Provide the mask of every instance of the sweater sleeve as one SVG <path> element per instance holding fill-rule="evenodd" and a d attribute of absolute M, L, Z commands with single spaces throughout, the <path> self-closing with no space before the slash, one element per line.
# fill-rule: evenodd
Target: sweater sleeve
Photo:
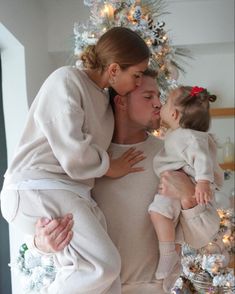
<path fill-rule="evenodd" d="M 206 137 L 201 137 L 199 138 L 192 136 L 190 142 L 184 152 L 189 163 L 191 161 L 192 166 L 194 167 L 195 173 L 195 179 L 196 181 L 201 180 L 206 180 L 211 182 L 212 184 L 214 181 L 214 177 L 213 164 L 209 150 L 208 138 Z"/>
<path fill-rule="evenodd" d="M 71 78 L 68 80 L 67 74 L 62 76 L 57 73 L 44 85 L 40 91 L 40 101 L 35 113 L 35 120 L 47 140 L 54 155 L 66 174 L 71 178 L 75 180 L 83 180 L 103 176 L 109 168 L 109 157 L 106 151 L 93 142 L 92 135 L 84 131 L 85 112 L 84 112 L 81 92 L 78 87 Z"/>

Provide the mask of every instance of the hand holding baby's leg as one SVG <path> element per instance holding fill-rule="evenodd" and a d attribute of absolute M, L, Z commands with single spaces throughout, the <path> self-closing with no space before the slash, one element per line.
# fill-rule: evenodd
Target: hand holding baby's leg
<path fill-rule="evenodd" d="M 64 247 L 68 245 L 71 240 L 73 235 L 71 230 L 73 225 L 73 219 L 71 214 L 68 214 L 63 217 L 51 220 L 47 218 L 40 218 L 37 222 L 35 227 L 35 231 L 34 242 L 36 247 L 41 251 L 46 253 L 50 253 L 60 251 L 64 249 Z"/>
<path fill-rule="evenodd" d="M 197 205 L 197 202 L 194 196 L 195 192 L 195 186 L 190 177 L 186 175 L 183 171 L 168 171 L 161 174 L 160 183 L 160 187 L 159 194 L 174 198 L 180 200 L 181 202 L 182 209 L 188 209 L 193 207 Z"/>

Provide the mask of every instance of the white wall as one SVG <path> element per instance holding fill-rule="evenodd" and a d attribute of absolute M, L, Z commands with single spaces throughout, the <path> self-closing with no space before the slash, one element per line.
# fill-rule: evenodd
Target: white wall
<path fill-rule="evenodd" d="M 204 44 L 231 42 L 234 38 L 234 1 L 232 0 L 167 0 L 168 4 L 168 11 L 172 13 L 163 18 L 166 20 L 167 26 L 170 30 L 170 34 L 174 39 L 174 44 L 179 45 Z"/>
<path fill-rule="evenodd" d="M 88 20 L 89 16 L 89 8 L 83 5 L 83 0 L 49 0 L 51 1 L 45 0 L 41 0 L 44 4 L 47 11 L 48 21 L 48 48 L 49 52 L 68 52 L 73 53 L 73 26 L 74 22 L 79 21 L 84 21 Z"/>
<path fill-rule="evenodd" d="M 29 105 L 33 99 L 43 81 L 53 68 L 48 54 L 47 33 L 47 23 L 46 12 L 39 0 L 0 0 L 0 48 L 2 63 L 2 82 L 4 115 L 6 130 L 7 149 L 8 155 L 8 162 L 11 158 L 15 147 L 18 141 L 24 125 Z M 11 255 L 13 260 L 18 251 L 19 247 L 22 243 L 22 235 L 20 232 L 10 228 L 10 237 Z M 21 288 L 17 278 L 12 278 L 12 293 L 21 293 Z M 6 264 L 6 270 L 9 270 L 8 266 Z"/>
<path fill-rule="evenodd" d="M 234 44 L 230 43 L 217 43 L 213 44 L 194 45 L 189 47 L 192 53 L 193 59 L 188 61 L 188 65 L 185 66 L 186 74 L 180 76 L 179 81 L 184 84 L 195 85 L 200 85 L 206 88 L 211 92 L 217 95 L 217 100 L 210 106 L 214 108 L 219 107 L 234 107 Z"/>
<path fill-rule="evenodd" d="M 0 0 L 0 21 L 9 31 L 23 46 L 25 53 L 26 88 L 27 94 L 27 98 L 30 104 L 41 84 L 51 70 L 51 63 L 48 52 L 47 35 L 47 18 L 46 11 L 40 0 Z"/>
<path fill-rule="evenodd" d="M 25 52 L 24 48 L 20 42 L 0 23 L 0 50 L 2 65 L 2 84 L 3 104 L 6 133 L 7 152 L 8 156 L 8 163 L 14 152 L 14 146 L 19 138 L 19 135 L 22 129 L 22 125 L 24 124 L 28 109 L 26 86 L 25 63 Z"/>

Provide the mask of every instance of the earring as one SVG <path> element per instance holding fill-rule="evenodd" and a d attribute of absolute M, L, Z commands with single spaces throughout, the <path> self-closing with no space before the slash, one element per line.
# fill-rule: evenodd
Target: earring
<path fill-rule="evenodd" d="M 115 79 L 116 78 L 112 77 L 110 78 L 109 79 L 109 83 L 112 87 L 115 83 Z"/>

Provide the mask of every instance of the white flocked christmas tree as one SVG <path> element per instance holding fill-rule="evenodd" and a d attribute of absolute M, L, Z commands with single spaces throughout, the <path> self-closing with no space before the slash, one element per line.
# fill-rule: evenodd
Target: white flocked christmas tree
<path fill-rule="evenodd" d="M 162 0 L 111 0 L 107 1 L 101 0 L 84 0 L 84 5 L 89 7 L 91 15 L 88 23 L 74 23 L 75 46 L 74 51 L 76 58 L 90 44 L 95 44 L 98 38 L 111 27 L 118 26 L 128 27 L 136 32 L 143 38 L 150 48 L 151 53 L 151 57 L 149 66 L 158 71 L 157 81 L 163 95 L 171 88 L 177 86 L 177 80 L 179 72 L 184 70 L 181 65 L 184 61 L 184 57 L 190 57 L 190 52 L 186 49 L 173 46 L 172 42 L 167 34 L 166 25 L 164 21 L 164 15 L 168 13 L 166 10 L 166 3 Z M 213 241 L 203 248 L 199 250 L 195 250 L 186 244 L 182 247 L 182 258 L 183 272 L 172 290 L 172 293 L 195 293 L 204 294 L 227 293 L 231 294 L 235 292 L 233 265 L 231 260 L 234 255 L 235 225 L 234 211 L 217 209 L 221 219 L 219 236 L 221 236 L 226 249 L 222 251 Z M 56 270 L 50 257 L 42 256 L 28 249 L 27 245 L 23 244 L 20 249 L 20 254 L 16 264 L 12 264 L 13 268 L 18 270 L 24 285 L 25 293 L 32 291 L 38 292 L 44 286 L 52 281 L 56 274 Z"/>

